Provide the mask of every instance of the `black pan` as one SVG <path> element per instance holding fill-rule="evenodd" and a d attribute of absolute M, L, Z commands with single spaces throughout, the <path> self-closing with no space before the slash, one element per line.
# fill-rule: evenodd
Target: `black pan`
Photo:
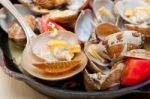
<path fill-rule="evenodd" d="M 24 82 L 34 89 L 43 94 L 49 97 L 64 99 L 87 99 L 92 98 L 90 99 L 111 98 L 116 98 L 124 95 L 131 94 L 140 93 L 149 94 L 150 96 L 150 79 L 147 80 L 140 84 L 134 86 L 121 88 L 114 90 L 101 91 L 93 92 L 87 92 L 83 89 L 81 88 L 81 90 L 79 89 L 84 85 L 82 84 L 74 90 L 72 89 L 64 89 L 54 85 L 49 82 L 40 80 L 41 79 L 37 79 L 22 73 L 13 62 L 13 60 L 11 56 L 9 47 L 8 43 L 9 43 L 7 32 L 6 34 L 1 28 L 0 30 L 0 65 L 1 65 L 3 70 L 5 73 L 13 78 L 18 79 Z M 79 81 L 80 81 L 80 79 L 76 80 Z M 81 75 L 80 73 L 78 76 Z M 57 83 L 59 83 L 58 81 Z"/>

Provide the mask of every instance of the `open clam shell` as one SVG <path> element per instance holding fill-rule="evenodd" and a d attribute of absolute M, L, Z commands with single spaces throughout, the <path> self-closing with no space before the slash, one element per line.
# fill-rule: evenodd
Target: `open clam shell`
<path fill-rule="evenodd" d="M 115 64 L 113 65 L 115 65 L 111 70 L 108 75 L 105 79 L 106 80 L 102 83 L 101 87 L 101 90 L 104 90 L 117 85 L 120 84 L 122 72 L 124 65 L 124 63 L 120 62 Z"/>
<path fill-rule="evenodd" d="M 74 21 L 74 19 L 75 21 L 78 15 L 78 11 L 70 10 L 50 10 L 48 14 L 45 15 L 49 17 L 53 20 L 55 20 L 55 22 L 62 23 L 70 23 Z"/>
<path fill-rule="evenodd" d="M 92 79 L 88 71 L 85 69 L 84 74 L 84 81 L 85 89 L 88 91 L 93 91 L 100 90 L 100 86 L 99 82 Z M 98 74 L 101 75 L 101 73 Z"/>
<path fill-rule="evenodd" d="M 118 10 L 116 12 L 125 20 L 130 23 L 135 24 L 139 24 L 138 20 L 139 22 L 141 20 L 143 21 L 139 23 L 141 24 L 142 23 L 150 23 L 150 20 L 148 21 L 149 18 L 145 19 L 142 18 L 144 18 L 142 14 L 141 17 L 139 14 L 139 18 L 134 18 L 134 20 L 129 19 L 125 14 L 125 10 L 128 9 L 133 9 L 137 7 L 149 7 L 150 5 L 150 4 L 146 2 L 143 0 L 122 0 L 118 1 L 115 5 L 115 10 Z"/>
<path fill-rule="evenodd" d="M 111 23 L 106 22 L 102 22 L 104 23 L 101 23 L 96 27 L 95 32 L 100 39 L 102 39 L 109 35 L 114 33 L 121 32 L 121 30 L 115 25 Z"/>
<path fill-rule="evenodd" d="M 92 73 L 89 73 L 86 69 L 84 72 L 84 84 L 87 91 L 91 91 L 102 90 L 108 89 L 119 84 L 120 84 L 122 71 L 124 66 L 124 63 L 120 62 L 118 63 L 116 63 L 114 67 L 113 65 L 113 68 L 106 74 L 102 74 L 101 72 L 95 73 L 90 74 Z"/>
<path fill-rule="evenodd" d="M 150 37 L 150 26 L 145 24 L 138 25 L 130 24 L 125 24 L 124 26 L 129 30 L 133 30 L 138 31 L 144 34 L 145 37 Z"/>
<path fill-rule="evenodd" d="M 85 6 L 86 8 L 86 4 L 87 5 L 89 0 L 68 0 L 68 4 L 67 8 L 71 10 L 76 10 L 77 11 L 82 10 Z"/>
<path fill-rule="evenodd" d="M 150 51 L 149 51 L 142 49 L 135 49 L 131 50 L 125 53 L 124 54 L 125 57 L 130 57 L 135 58 L 146 59 L 150 59 Z"/>
<path fill-rule="evenodd" d="M 97 20 L 99 21 L 106 22 L 110 22 L 114 24 L 116 23 L 116 18 L 117 18 L 113 9 L 114 7 L 114 3 L 110 0 L 94 0 L 93 3 L 92 7 L 96 16 Z"/>
<path fill-rule="evenodd" d="M 64 61 L 56 62 L 52 62 L 46 63 L 48 62 L 42 63 L 38 63 L 32 64 L 41 70 L 45 71 L 43 72 L 52 73 L 61 73 L 66 72 L 74 68 L 80 64 L 80 60 L 73 60 L 71 61 Z"/>
<path fill-rule="evenodd" d="M 72 45 L 79 45 L 79 43 L 77 37 L 74 33 L 67 31 L 52 31 L 46 34 L 40 35 L 40 37 L 38 36 L 36 41 L 35 39 L 32 45 L 32 49 L 31 49 L 33 54 L 37 57 L 46 62 L 58 61 L 56 60 L 58 59 L 51 60 L 54 58 L 51 58 L 51 54 L 50 49 L 48 45 L 48 43 L 52 40 L 58 39 L 59 40 L 63 40 L 67 42 Z M 47 36 L 44 36 L 45 35 Z"/>
<path fill-rule="evenodd" d="M 67 2 L 67 0 L 32 0 L 34 3 L 42 7 L 43 8 L 49 9 L 57 7 L 59 7 L 66 4 Z"/>
<path fill-rule="evenodd" d="M 89 62 L 87 66 L 88 70 L 89 70 L 95 73 L 99 73 L 99 72 L 103 74 L 107 74 L 109 72 L 109 68 L 105 66 L 106 67 L 101 66 L 97 64 L 93 61 L 89 59 L 88 58 Z"/>
<path fill-rule="evenodd" d="M 19 2 L 29 7 L 29 9 L 35 13 L 36 14 L 48 14 L 50 10 L 51 11 L 52 9 L 50 8 L 54 8 L 58 7 L 58 8 L 63 5 L 64 5 L 65 10 L 68 10 L 77 11 L 77 12 L 83 9 L 88 4 L 88 0 L 32 0 L 34 1 L 30 0 L 19 0 Z"/>
<path fill-rule="evenodd" d="M 87 59 L 85 55 L 82 51 L 79 53 L 75 55 L 74 59 L 76 60 L 80 60 L 80 64 L 74 67 L 76 68 L 69 69 L 69 70 L 62 73 L 53 73 L 53 74 L 42 69 L 40 69 L 33 65 L 33 64 L 44 63 L 46 63 L 45 62 L 49 64 L 50 62 L 42 58 L 44 57 L 39 56 L 38 51 L 42 49 L 44 44 L 47 44 L 51 39 L 55 39 L 57 36 L 60 39 L 62 39 L 72 44 L 77 44 L 78 41 L 75 35 L 75 34 L 72 33 L 67 31 L 57 31 L 58 35 L 55 35 L 55 37 L 52 33 L 53 31 L 50 32 L 41 34 L 36 38 L 34 39 L 33 40 L 29 46 L 25 49 L 22 56 L 21 65 L 26 72 L 35 77 L 45 80 L 53 81 L 65 79 L 71 77 L 80 72 L 84 69 L 87 63 Z M 46 52 L 44 51 L 44 53 L 48 53 Z M 45 66 L 44 64 L 43 66 Z M 55 66 L 54 64 L 53 66 Z M 39 39 L 40 38 L 42 39 Z"/>
<path fill-rule="evenodd" d="M 1 8 L 0 10 L 0 14 L 4 16 L 6 16 L 1 18 L 0 19 L 0 25 L 5 32 L 8 33 L 8 28 L 11 22 L 15 19 L 11 13 L 7 10 L 5 8 Z M 26 7 L 20 4 L 16 4 L 14 5 L 22 15 L 24 15 L 28 14 L 33 15 L 33 13 Z"/>
<path fill-rule="evenodd" d="M 0 18 L 0 24 L 3 30 L 7 33 L 8 33 L 8 35 L 9 39 L 16 43 L 17 45 L 22 46 L 24 47 L 26 43 L 26 37 L 24 32 L 22 28 L 17 21 L 9 11 L 3 8 L 1 9 L 0 10 L 0 14 L 7 16 L 3 18 Z M 35 30 L 36 24 L 35 18 L 33 14 L 32 14 L 30 10 L 22 5 L 18 4 L 15 4 L 15 6 L 23 16 L 24 19 L 32 29 L 33 30 Z"/>
<path fill-rule="evenodd" d="M 122 54 L 130 50 L 140 48 L 144 41 L 143 42 L 144 38 L 143 36 L 140 32 L 134 31 L 122 31 L 124 32 L 120 32 L 113 34 L 112 34 L 106 37 L 105 40 L 100 42 L 99 45 L 101 49 L 99 51 L 102 56 L 107 59 L 111 59 L 109 60 L 114 61 L 121 59 L 122 58 Z M 107 56 L 106 58 L 106 54 L 110 57 L 108 58 Z"/>
<path fill-rule="evenodd" d="M 76 33 L 78 38 L 81 42 L 85 42 L 88 41 L 93 31 L 94 27 L 92 23 L 94 22 L 93 15 L 92 16 L 92 11 L 88 9 L 83 11 L 82 11 L 79 16 L 76 22 L 75 27 L 75 33 Z"/>
<path fill-rule="evenodd" d="M 40 6 L 33 4 L 32 0 L 18 0 L 19 2 L 30 9 L 34 14 L 39 14 L 37 15 L 42 14 L 46 14 L 50 11 L 47 9 L 42 9 Z"/>
<path fill-rule="evenodd" d="M 90 61 L 92 61 L 96 63 L 98 65 L 96 66 L 102 67 L 100 66 L 105 67 L 109 65 L 109 64 L 106 59 L 103 58 L 99 52 L 100 48 L 98 45 L 99 44 L 93 44 L 89 42 L 88 41 L 85 45 L 85 46 L 84 50 L 86 54 Z"/>

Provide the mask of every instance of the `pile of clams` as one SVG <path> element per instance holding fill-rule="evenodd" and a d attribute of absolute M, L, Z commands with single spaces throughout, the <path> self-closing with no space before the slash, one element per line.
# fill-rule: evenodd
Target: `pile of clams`
<path fill-rule="evenodd" d="M 94 0 L 91 4 L 92 8 L 92 12 L 91 10 L 84 10 L 80 15 L 78 18 L 77 23 L 75 28 L 75 32 L 76 32 L 80 41 L 84 43 L 84 50 L 89 60 L 89 65 L 88 63 L 87 67 L 84 72 L 84 83 L 86 90 L 90 91 L 99 90 L 104 90 L 108 89 L 112 87 L 119 87 L 122 80 L 122 74 L 126 65 L 126 60 L 129 58 L 134 58 L 145 59 L 149 60 L 149 53 L 150 55 L 148 41 L 149 43 L 149 31 L 150 25 L 149 27 L 150 11 L 150 3 L 145 0 L 117 0 L 113 2 L 114 1 L 108 0 Z M 78 27 L 82 27 L 83 28 L 78 28 Z M 129 14 L 128 16 L 125 14 Z M 81 35 L 83 36 L 85 37 L 81 37 Z M 128 12 L 125 11 L 128 10 Z"/>
<path fill-rule="evenodd" d="M 15 6 L 23 16 L 25 20 L 34 32 L 41 38 L 37 41 L 34 37 L 30 47 L 19 55 L 14 57 L 15 61 L 14 61 L 17 65 L 21 65 L 22 70 L 33 76 L 44 80 L 53 81 L 63 80 L 72 77 L 78 73 L 82 72 L 83 76 L 81 83 L 84 83 L 84 88 L 88 91 L 107 90 L 115 87 L 120 88 L 126 66 L 130 58 L 135 59 L 150 60 L 150 1 L 148 0 L 19 0 L 20 4 L 15 5 Z M 23 49 L 26 44 L 27 39 L 25 33 L 21 27 L 15 19 L 6 9 L 2 8 L 0 11 L 0 25 L 4 31 L 8 33 L 9 40 L 14 43 L 16 47 Z M 43 18 L 47 18 L 53 22 L 47 25 L 54 29 L 49 30 L 48 28 L 43 34 L 42 30 L 44 26 L 41 25 L 41 19 Z"/>

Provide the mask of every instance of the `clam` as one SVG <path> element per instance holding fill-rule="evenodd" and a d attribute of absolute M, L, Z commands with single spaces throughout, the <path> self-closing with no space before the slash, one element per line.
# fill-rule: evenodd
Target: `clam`
<path fill-rule="evenodd" d="M 124 64 L 123 62 L 119 62 L 113 65 L 116 65 L 114 66 L 113 67 L 108 73 L 104 74 L 100 73 L 102 72 L 94 73 L 89 73 L 86 69 L 84 72 L 84 84 L 87 91 L 91 91 L 102 90 L 109 89 L 111 87 L 118 85 L 120 83 L 122 70 L 123 70 Z"/>
<path fill-rule="evenodd" d="M 142 47 L 146 50 L 150 51 L 150 39 L 149 38 L 145 38 L 144 47 Z"/>
<path fill-rule="evenodd" d="M 0 11 L 0 15 L 2 15 L 2 17 L 0 19 L 0 25 L 5 32 L 8 33 L 8 28 L 10 23 L 15 19 L 10 12 L 5 9 L 6 8 L 1 8 Z M 24 15 L 28 14 L 33 15 L 33 13 L 26 7 L 20 4 L 16 4 L 14 5 L 22 15 Z"/>
<path fill-rule="evenodd" d="M 72 44 L 78 44 L 78 41 L 76 35 L 71 32 L 67 31 L 53 31 L 39 35 L 36 39 L 31 42 L 31 46 L 30 46 L 24 51 L 21 63 L 21 66 L 31 75 L 38 78 L 46 80 L 54 81 L 63 79 L 71 77 L 80 72 L 84 69 L 87 63 L 87 59 L 85 55 L 82 51 L 79 53 L 75 54 L 75 56 L 70 61 L 68 60 L 61 61 L 55 57 L 51 57 L 51 56 L 53 53 L 51 55 L 50 48 L 46 46 L 51 40 L 56 39 L 63 40 Z M 54 33 L 57 32 L 56 34 Z M 46 35 L 48 36 L 45 36 Z M 27 61 L 29 62 L 26 62 Z"/>
<path fill-rule="evenodd" d="M 150 59 L 150 51 L 148 51 L 144 49 L 135 49 L 131 50 L 123 54 L 125 55 L 122 56 L 135 58 L 146 59 Z"/>
<path fill-rule="evenodd" d="M 99 50 L 100 54 L 103 57 L 112 61 L 116 61 L 122 58 L 122 54 L 130 50 L 140 48 L 144 41 L 143 42 L 144 38 L 143 36 L 140 32 L 134 31 L 124 31 L 116 33 L 110 35 L 105 38 L 105 40 L 101 41 L 98 46 L 100 46 L 101 49 Z M 106 56 L 107 54 L 107 58 Z"/>
<path fill-rule="evenodd" d="M 117 10 L 116 12 L 125 20 L 130 23 L 135 24 L 137 24 L 150 23 L 150 4 L 146 2 L 143 0 L 122 0 L 118 1 L 115 5 L 115 10 Z"/>
<path fill-rule="evenodd" d="M 138 25 L 130 24 L 125 24 L 124 26 L 129 30 L 133 30 L 138 31 L 144 34 L 145 37 L 150 37 L 150 26 L 145 24 Z"/>
<path fill-rule="evenodd" d="M 96 16 L 96 17 L 99 23 L 100 21 L 103 22 L 110 22 L 114 24 L 116 23 L 117 17 L 113 9 L 114 7 L 114 3 L 110 0 L 94 0 L 93 3 L 92 7 Z"/>
<path fill-rule="evenodd" d="M 96 25 L 95 32 L 100 39 L 103 39 L 107 36 L 114 33 L 121 32 L 120 28 L 119 28 L 115 25 L 111 23 L 105 22 L 100 23 L 97 27 Z"/>
<path fill-rule="evenodd" d="M 63 6 L 62 8 L 66 10 L 69 10 L 78 11 L 82 9 L 87 5 L 88 1 L 89 0 L 20 0 L 18 1 L 25 5 L 29 7 L 31 10 L 32 11 L 37 14 L 48 14 L 50 10 L 54 9 L 55 8 L 61 8 L 59 7 Z"/>
<path fill-rule="evenodd" d="M 144 34 L 145 37 L 150 37 L 149 33 L 150 13 L 150 4 L 146 2 L 144 1 L 146 0 L 123 0 L 125 1 L 120 1 L 115 4 L 116 13 L 117 11 L 118 13 L 122 18 L 128 22 L 130 23 L 125 24 L 125 27 L 130 30 L 133 30 L 138 31 Z M 134 2 L 134 6 L 133 4 Z"/>
<path fill-rule="evenodd" d="M 17 44 L 21 46 L 24 46 L 26 42 L 26 37 L 23 30 L 19 24 L 17 22 L 10 12 L 3 8 L 1 10 L 0 8 L 0 12 L 1 14 L 7 16 L 0 19 L 0 24 L 3 30 L 7 33 L 8 33 L 9 39 L 10 39 L 16 43 Z M 19 11 L 22 15 L 23 13 L 24 18 L 29 25 L 32 29 L 33 30 L 34 30 L 36 25 L 35 18 L 29 9 L 19 4 L 16 4 L 15 7 L 20 10 Z"/>
<path fill-rule="evenodd" d="M 63 11 L 59 10 L 50 10 L 48 14 L 45 15 L 47 16 L 53 20 L 54 20 L 59 23 L 70 23 L 74 21 L 74 19 L 75 21 L 78 15 L 78 11 L 72 10 L 61 10 Z"/>
<path fill-rule="evenodd" d="M 36 14 L 46 14 L 50 11 L 47 9 L 45 9 L 40 6 L 34 4 L 32 0 L 18 0 L 19 2 L 26 6 L 33 12 Z"/>
<path fill-rule="evenodd" d="M 68 0 L 68 3 L 67 8 L 71 10 L 81 10 L 86 7 L 89 1 L 90 0 Z"/>
<path fill-rule="evenodd" d="M 105 82 L 103 82 L 101 88 L 102 90 L 107 89 L 114 86 L 119 85 L 121 80 L 122 71 L 125 64 L 123 62 L 119 62 L 115 64 L 113 64 L 115 65 L 111 67 L 113 67 L 105 80 Z"/>
<path fill-rule="evenodd" d="M 100 45 L 96 44 L 93 44 L 89 42 L 88 41 L 85 45 L 85 48 L 84 49 L 86 54 L 89 59 L 90 60 L 97 64 L 97 65 L 102 66 L 108 66 L 109 64 L 105 58 L 103 58 L 99 52 L 100 49 L 104 49 L 98 46 Z"/>
<path fill-rule="evenodd" d="M 58 73 L 56 74 L 66 72 L 74 68 L 80 64 L 80 60 L 73 60 L 71 61 L 65 61 L 55 62 L 45 63 L 47 62 L 43 63 L 38 63 L 32 64 L 35 66 L 45 72 L 50 73 Z"/>
<path fill-rule="evenodd" d="M 49 9 L 56 7 L 62 6 L 63 5 L 67 3 L 67 0 L 32 0 L 34 3 L 44 8 Z"/>
<path fill-rule="evenodd" d="M 93 23 L 94 19 L 93 18 L 93 14 L 91 10 L 87 9 L 88 10 L 81 11 L 81 12 L 76 22 L 75 27 L 75 33 L 76 33 L 78 38 L 81 42 L 85 42 L 88 41 L 91 36 L 92 32 L 94 31 L 94 27 L 92 23 Z"/>

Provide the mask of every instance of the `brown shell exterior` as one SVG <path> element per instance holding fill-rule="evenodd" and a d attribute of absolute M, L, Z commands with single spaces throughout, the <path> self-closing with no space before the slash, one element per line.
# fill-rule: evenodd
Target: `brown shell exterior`
<path fill-rule="evenodd" d="M 49 17 L 53 20 L 56 20 L 54 21 L 60 23 L 65 24 L 63 23 L 67 24 L 65 23 L 71 23 L 75 21 L 77 18 L 78 14 L 77 10 L 75 13 L 75 11 L 67 10 L 60 11 L 56 10 L 57 11 L 54 10 L 52 11 L 51 11 L 46 15 Z M 71 13 L 71 14 L 70 15 L 70 13 Z"/>
<path fill-rule="evenodd" d="M 96 27 L 95 31 L 97 35 L 101 38 L 101 37 L 105 37 L 111 34 L 116 33 L 121 31 L 118 27 L 113 24 L 105 22 L 100 24 Z"/>
<path fill-rule="evenodd" d="M 140 32 L 134 31 L 123 31 L 125 32 L 120 32 L 113 34 L 110 35 L 105 38 L 105 40 L 100 42 L 101 52 L 104 52 L 102 53 L 106 52 L 106 54 L 110 57 L 108 58 L 106 57 L 102 54 L 104 58 L 108 59 L 112 61 L 116 61 L 122 59 L 122 54 L 130 50 L 135 49 L 141 48 L 141 44 L 142 45 L 144 41 L 144 37 L 143 36 Z M 101 48 L 105 47 L 105 49 L 103 49 Z"/>
<path fill-rule="evenodd" d="M 125 53 L 124 56 L 127 57 L 131 57 L 136 58 L 145 59 L 149 60 L 150 58 L 150 51 L 149 51 L 142 49 L 133 49 L 135 50 L 131 50 Z"/>
<path fill-rule="evenodd" d="M 67 0 L 33 0 L 34 3 L 44 8 L 50 9 L 54 7 L 60 6 L 66 4 Z"/>
<path fill-rule="evenodd" d="M 95 83 L 90 77 L 87 70 L 85 68 L 84 73 L 84 85 L 86 90 L 89 91 L 93 91 L 98 90 L 98 89 Z"/>
<path fill-rule="evenodd" d="M 76 65 L 77 67 L 79 63 L 80 65 L 80 61 L 78 60 L 74 60 L 70 61 L 63 61 L 57 62 L 43 63 L 38 63 L 32 64 L 35 66 L 45 72 L 50 73 L 59 73 L 68 71 L 76 67 Z"/>
<path fill-rule="evenodd" d="M 112 46 L 107 48 L 107 51 L 110 57 L 111 58 L 115 58 L 119 57 L 122 51 L 123 51 L 124 45 L 122 44 L 117 44 L 119 45 Z"/>
<path fill-rule="evenodd" d="M 143 33 L 145 37 L 150 37 L 150 26 L 143 26 L 130 24 L 126 24 L 124 25 L 127 29 L 132 30 L 133 30 Z"/>
<path fill-rule="evenodd" d="M 113 84 L 118 83 L 120 83 L 121 79 L 122 72 L 124 65 L 124 63 L 120 62 L 122 63 L 116 63 L 112 68 L 110 73 L 102 84 L 101 86 L 101 90 L 104 90 L 110 88 Z"/>
<path fill-rule="evenodd" d="M 10 39 L 18 44 L 18 45 L 23 46 L 26 44 L 26 38 L 25 34 L 23 30 L 16 20 L 13 20 L 11 24 L 10 22 L 10 25 L 8 29 L 8 33 L 9 39 Z M 36 24 L 35 17 L 31 15 L 25 15 L 24 18 L 31 28 L 33 31 L 35 28 Z"/>

